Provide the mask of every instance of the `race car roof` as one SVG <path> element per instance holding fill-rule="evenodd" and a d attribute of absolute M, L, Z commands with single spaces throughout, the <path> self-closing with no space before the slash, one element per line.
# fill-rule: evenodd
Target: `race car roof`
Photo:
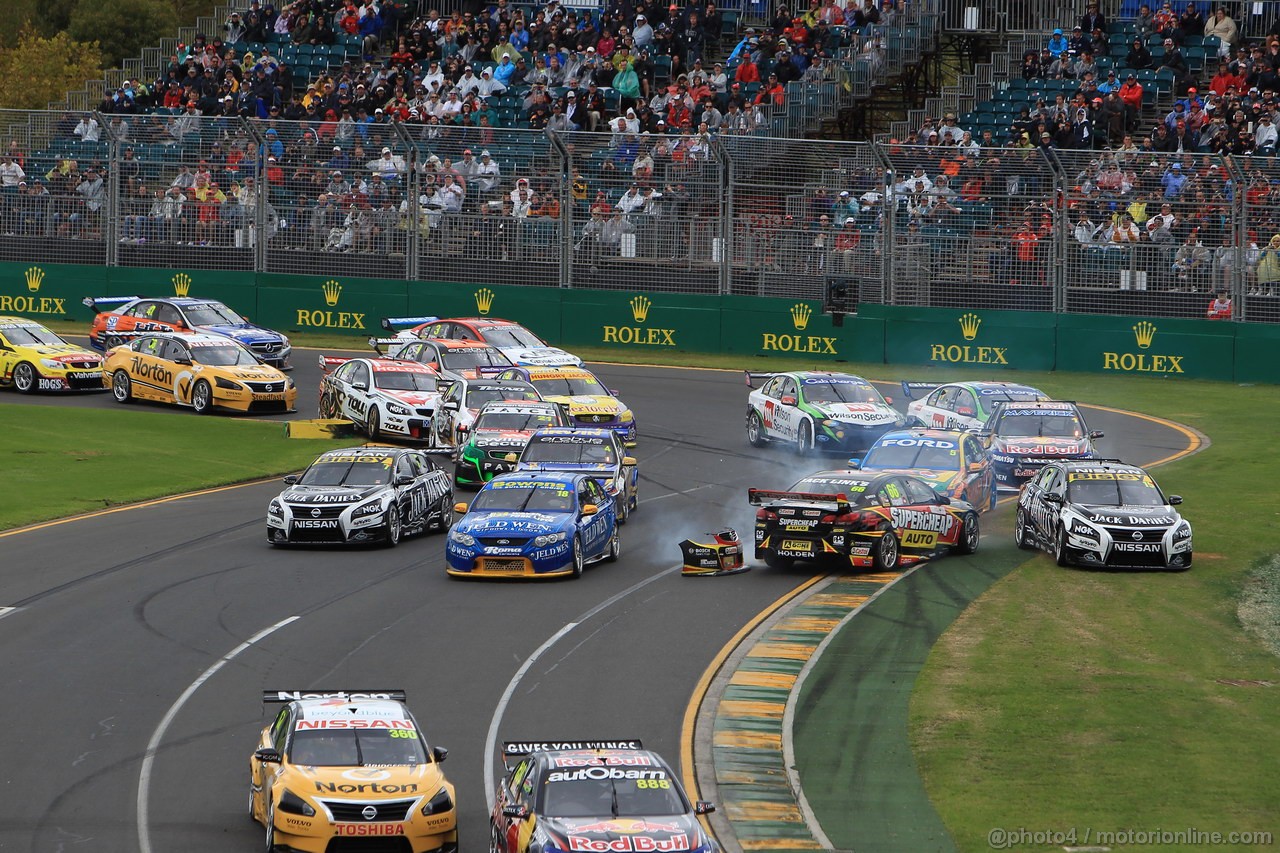
<path fill-rule="evenodd" d="M 940 439 L 958 443 L 965 435 L 972 434 L 964 430 L 952 430 L 930 427 L 915 427 L 906 429 L 891 431 L 886 433 L 877 440 L 877 444 L 889 439 L 899 439 L 908 437 Z"/>
<path fill-rule="evenodd" d="M 435 376 L 439 375 L 436 370 L 423 363 L 411 360 L 391 359 L 364 359 L 374 372 L 405 372 L 420 373 Z"/>
<path fill-rule="evenodd" d="M 486 484 L 485 488 L 510 488 L 531 487 L 562 488 L 560 489 L 576 488 L 577 482 L 587 475 L 576 474 L 569 472 L 517 472 L 498 476 Z"/>
<path fill-rule="evenodd" d="M 0 316 L 0 327 L 39 327 L 44 328 L 40 323 L 26 318 L 14 316 Z"/>
<path fill-rule="evenodd" d="M 866 487 L 879 478 L 887 475 L 876 474 L 869 476 L 862 472 L 847 470 L 830 470 L 816 472 L 803 477 L 796 483 L 811 482 L 828 482 L 841 485 L 856 485 Z"/>
<path fill-rule="evenodd" d="M 595 378 L 589 371 L 575 367 L 525 367 L 530 380 L 560 378 L 564 377 L 575 378 Z"/>
<path fill-rule="evenodd" d="M 306 721 L 348 721 L 353 720 L 370 721 L 409 721 L 408 713 L 401 702 L 392 700 L 356 700 L 337 698 L 302 699 L 298 702 L 299 712 L 295 724 L 295 728 L 310 727 L 299 725 Z"/>
<path fill-rule="evenodd" d="M 985 391 L 994 392 L 998 391 L 1011 392 L 1024 392 L 1030 394 L 1040 394 L 1039 389 L 1020 383 L 1000 381 L 975 381 L 971 382 L 963 382 L 949 383 L 952 385 L 971 388 L 981 393 Z"/>
<path fill-rule="evenodd" d="M 1064 460 L 1060 462 L 1069 473 L 1123 473 L 1146 474 L 1145 468 L 1118 460 L 1103 459 L 1091 459 L 1087 460 Z"/>
<path fill-rule="evenodd" d="M 1015 401 L 1005 403 L 1002 411 L 1014 410 L 1019 411 L 1031 409 L 1049 412 L 1075 412 L 1079 409 L 1074 402 L 1070 401 L 1033 400 L 1029 401 Z"/>
<path fill-rule="evenodd" d="M 481 414 L 492 413 L 506 414 L 555 413 L 559 409 L 554 403 L 538 400 L 496 400 L 487 402 L 480 411 Z"/>
<path fill-rule="evenodd" d="M 609 439 L 615 434 L 611 429 L 593 428 L 553 427 L 545 427 L 540 429 L 534 434 L 534 438 L 548 437 L 566 439 L 577 439 L 585 443 L 590 442 L 595 443 L 602 439 Z"/>
<path fill-rule="evenodd" d="M 865 378 L 852 374 L 824 371 L 800 371 L 793 374 L 802 384 L 813 383 L 847 383 L 870 384 Z"/>
<path fill-rule="evenodd" d="M 152 337 L 175 340 L 188 346 L 198 347 L 203 346 L 240 346 L 237 342 L 225 336 L 196 332 L 177 330 L 161 330 L 157 331 L 139 333 L 135 338 L 139 340 Z"/>
<path fill-rule="evenodd" d="M 493 347 L 488 342 L 462 339 L 434 338 L 430 338 L 425 342 L 436 345 L 443 349 L 450 351 L 454 350 L 477 349 L 479 348 L 490 349 Z"/>
<path fill-rule="evenodd" d="M 454 318 L 449 322 L 455 322 L 468 324 L 476 328 L 487 328 L 505 326 L 520 326 L 514 321 L 497 318 L 471 317 L 469 318 Z"/>
<path fill-rule="evenodd" d="M 318 457 L 316 461 L 322 461 L 330 457 L 367 456 L 377 458 L 389 456 L 397 456 L 406 451 L 404 448 L 400 448 L 388 446 L 359 446 L 349 448 L 330 450 L 325 452 Z"/>

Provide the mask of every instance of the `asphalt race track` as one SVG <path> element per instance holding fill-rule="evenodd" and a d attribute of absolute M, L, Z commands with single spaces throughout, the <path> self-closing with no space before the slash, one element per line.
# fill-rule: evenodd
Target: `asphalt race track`
<path fill-rule="evenodd" d="M 635 409 L 640 427 L 641 509 L 623 529 L 621 562 L 591 567 L 579 581 L 538 583 L 455 582 L 445 576 L 440 535 L 409 539 L 393 550 L 272 550 L 265 544 L 265 505 L 279 484 L 250 485 L 0 536 L 0 680 L 7 694 L 0 721 L 8 735 L 0 742 L 0 849 L 46 853 L 80 850 L 207 853 L 262 849 L 262 830 L 246 815 L 248 755 L 270 715 L 258 702 L 263 688 L 403 688 L 430 741 L 451 749 L 445 769 L 458 788 L 463 851 L 487 850 L 485 738 L 492 725 L 498 739 L 637 737 L 677 761 L 681 720 L 696 682 L 718 650 L 753 616 L 810 575 L 763 569 L 722 579 L 680 579 L 676 544 L 682 537 L 728 523 L 749 536 L 752 514 L 744 495 L 748 485 L 787 486 L 803 472 L 839 465 L 840 459 L 800 461 L 782 447 L 753 451 L 743 437 L 746 389 L 739 373 L 603 365 L 598 372 Z M 1089 426 L 1108 432 L 1099 449 L 1135 462 L 1155 462 L 1185 447 L 1184 434 L 1160 423 L 1095 409 Z M 301 417 L 314 416 L 319 371 L 313 351 L 294 353 Z M 29 399 L 5 392 L 0 405 L 32 402 L 73 407 L 117 405 L 106 395 Z M 494 716 L 514 675 L 540 650 L 512 690 L 499 719 Z M 189 411 L 159 406 L 181 426 Z"/>

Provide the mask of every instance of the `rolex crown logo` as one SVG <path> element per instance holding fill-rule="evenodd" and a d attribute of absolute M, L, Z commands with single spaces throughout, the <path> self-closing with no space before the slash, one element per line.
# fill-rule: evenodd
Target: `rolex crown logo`
<path fill-rule="evenodd" d="M 37 267 L 32 267 L 25 271 L 24 276 L 29 292 L 38 292 L 42 284 L 45 274 L 41 268 Z"/>
<path fill-rule="evenodd" d="M 1153 323 L 1146 321 L 1142 321 L 1132 327 L 1135 335 L 1137 346 L 1142 349 L 1146 349 L 1150 347 L 1158 328 Z"/>
<path fill-rule="evenodd" d="M 184 273 L 177 273 L 171 280 L 174 287 L 175 296 L 180 297 L 188 297 L 191 283 L 191 277 Z"/>
<path fill-rule="evenodd" d="M 639 295 L 630 300 L 630 304 L 634 320 L 638 323 L 643 323 L 647 318 L 648 313 L 652 305 L 652 301 L 643 295 Z"/>
<path fill-rule="evenodd" d="M 338 281 L 332 279 L 325 282 L 322 286 L 325 301 L 328 306 L 334 306 L 338 303 L 342 289 L 342 287 Z"/>
<path fill-rule="evenodd" d="M 490 311 L 495 298 L 495 294 L 490 288 L 481 288 L 476 291 L 474 297 L 479 315 L 488 315 Z"/>
<path fill-rule="evenodd" d="M 973 313 L 966 313 L 960 317 L 958 321 L 961 328 L 963 338 L 970 341 L 975 339 L 982 321 L 978 315 Z"/>
<path fill-rule="evenodd" d="M 790 310 L 790 314 L 793 322 L 794 328 L 798 331 L 805 330 L 812 315 L 812 308 L 804 303 L 796 303 Z"/>

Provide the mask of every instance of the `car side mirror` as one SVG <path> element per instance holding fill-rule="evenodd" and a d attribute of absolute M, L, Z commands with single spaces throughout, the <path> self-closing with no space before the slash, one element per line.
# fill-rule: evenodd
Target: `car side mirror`
<path fill-rule="evenodd" d="M 795 406 L 797 402 L 796 397 L 790 395 L 786 395 L 781 397 L 780 401 L 782 405 L 787 406 Z"/>
<path fill-rule="evenodd" d="M 283 477 L 283 483 L 287 485 L 295 485 L 299 479 L 298 475 L 293 474 Z"/>
<path fill-rule="evenodd" d="M 277 749 L 270 747 L 264 747 L 255 751 L 254 758 L 263 763 L 272 763 L 279 764 L 282 760 L 282 755 Z"/>
<path fill-rule="evenodd" d="M 191 366 L 193 362 L 190 358 L 179 357 L 174 359 L 174 363 L 178 365 Z"/>
<path fill-rule="evenodd" d="M 636 458 L 631 456 L 623 456 L 621 465 L 626 466 L 636 466 L 638 463 Z"/>
<path fill-rule="evenodd" d="M 582 513 L 583 517 L 597 515 L 598 507 L 594 504 L 587 504 L 582 507 Z"/>
<path fill-rule="evenodd" d="M 504 457 L 504 461 L 508 462 L 513 463 L 517 462 L 519 457 L 515 452 L 509 453 Z"/>
<path fill-rule="evenodd" d="M 414 476 L 407 474 L 397 474 L 394 479 L 394 485 L 399 486 L 407 486 L 412 484 L 414 480 Z"/>
<path fill-rule="evenodd" d="M 848 468 L 856 470 L 856 469 L 860 469 L 863 461 L 861 457 L 853 457 L 848 460 L 847 463 Z"/>
<path fill-rule="evenodd" d="M 697 815 L 704 815 L 712 813 L 716 811 L 716 807 L 715 804 L 709 801 L 697 801 L 694 806 L 694 813 Z"/>
<path fill-rule="evenodd" d="M 936 494 L 936 503 L 939 505 L 948 505 L 952 503 L 951 499 L 949 496 L 942 494 Z"/>
<path fill-rule="evenodd" d="M 883 398 L 886 403 L 892 405 L 894 401 L 894 398 L 890 396 L 884 396 Z"/>
<path fill-rule="evenodd" d="M 1103 438 L 1106 434 L 1102 431 L 1092 431 L 1088 434 L 1090 439 L 1096 439 Z"/>
<path fill-rule="evenodd" d="M 459 410 L 460 406 L 459 402 L 455 400 L 451 400 L 443 402 L 442 408 L 446 410 L 455 412 Z"/>
<path fill-rule="evenodd" d="M 609 394 L 612 396 L 617 396 L 619 392 L 615 389 L 609 389 Z"/>
<path fill-rule="evenodd" d="M 975 412 L 971 407 L 959 407 L 955 410 L 958 415 L 966 417 L 970 417 L 974 416 Z"/>
<path fill-rule="evenodd" d="M 1046 493 L 1043 495 L 1043 499 L 1046 503 L 1053 504 L 1062 504 L 1063 500 L 1062 496 L 1056 493 Z"/>
<path fill-rule="evenodd" d="M 968 467 L 968 471 L 972 473 L 981 472 L 985 465 L 981 462 L 971 462 Z"/>
<path fill-rule="evenodd" d="M 466 513 L 468 509 L 468 504 L 464 502 L 457 502 L 453 508 L 455 513 Z"/>
<path fill-rule="evenodd" d="M 447 757 L 449 753 L 449 749 L 439 746 L 433 746 L 432 753 L 433 760 L 437 763 L 443 762 Z"/>
<path fill-rule="evenodd" d="M 1183 502 L 1183 497 L 1179 495 L 1168 495 L 1168 501 L 1169 505 L 1181 505 Z"/>
<path fill-rule="evenodd" d="M 370 388 L 368 384 L 365 380 L 356 380 L 352 382 L 352 387 L 357 390 L 366 391 Z"/>
<path fill-rule="evenodd" d="M 435 361 L 431 361 L 424 363 L 430 368 L 435 369 L 439 369 L 439 364 Z"/>
<path fill-rule="evenodd" d="M 529 814 L 529 810 L 526 805 L 518 804 L 512 804 L 503 806 L 502 812 L 503 816 L 522 821 L 528 818 Z"/>

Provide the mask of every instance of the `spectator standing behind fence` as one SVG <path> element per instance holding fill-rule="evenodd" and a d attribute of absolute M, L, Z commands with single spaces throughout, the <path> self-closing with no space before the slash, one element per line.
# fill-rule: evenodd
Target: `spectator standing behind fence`
<path fill-rule="evenodd" d="M 1275 234 L 1259 254 L 1257 265 L 1257 287 L 1255 293 L 1259 295 L 1275 295 L 1280 283 L 1280 234 Z"/>
<path fill-rule="evenodd" d="M 1216 320 L 1230 320 L 1232 313 L 1232 301 L 1227 290 L 1219 290 L 1215 297 L 1209 304 L 1206 314 L 1207 319 Z"/>

